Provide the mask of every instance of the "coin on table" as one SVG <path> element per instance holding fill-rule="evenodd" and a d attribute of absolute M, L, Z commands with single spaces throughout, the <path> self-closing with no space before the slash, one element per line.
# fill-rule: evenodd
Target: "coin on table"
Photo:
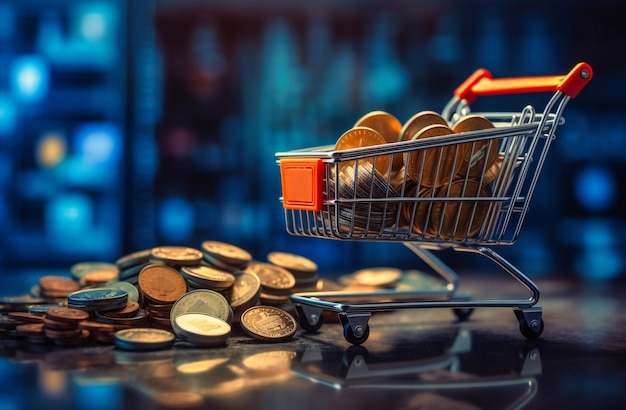
<path fill-rule="evenodd" d="M 267 258 L 268 262 L 286 269 L 296 276 L 302 276 L 307 277 L 317 272 L 318 267 L 316 263 L 306 257 L 285 252 L 280 252 L 279 251 L 268 253 Z"/>
<path fill-rule="evenodd" d="M 245 270 L 252 273 L 259 277 L 262 288 L 269 290 L 273 293 L 289 293 L 295 284 L 295 278 L 290 272 L 285 269 L 275 265 L 268 263 L 256 261 L 252 261 Z"/>
<path fill-rule="evenodd" d="M 462 164 L 459 169 L 459 173 L 474 178 L 478 178 L 495 163 L 499 152 L 499 145 L 497 140 L 489 139 L 464 144 L 466 153 L 462 160 Z M 475 115 L 469 115 L 461 119 L 454 124 L 452 128 L 455 133 L 485 130 L 495 128 L 494 124 L 483 116 Z"/>
<path fill-rule="evenodd" d="M 139 251 L 133 252 L 122 257 L 118 259 L 115 263 L 118 266 L 119 270 L 122 270 L 130 268 L 134 266 L 140 265 L 148 262 L 152 249 L 146 249 Z"/>
<path fill-rule="evenodd" d="M 178 299 L 174 304 L 171 310 L 170 317 L 173 322 L 178 315 L 185 313 L 202 313 L 217 317 L 229 324 L 232 319 L 233 311 L 225 297 L 219 293 L 208 289 L 199 289 L 187 293 Z"/>
<path fill-rule="evenodd" d="M 410 178 L 423 187 L 438 187 L 447 184 L 458 173 L 464 157 L 466 148 L 464 144 L 457 144 L 435 148 L 422 149 L 411 152 L 409 156 L 409 161 L 407 165 L 407 171 Z M 415 140 L 430 138 L 437 138 L 455 133 L 449 127 L 442 125 L 432 125 L 423 129 L 412 138 Z"/>
<path fill-rule="evenodd" d="M 152 264 L 143 268 L 139 274 L 138 281 L 138 285 L 140 290 L 144 296 L 154 302 L 162 304 L 172 303 L 187 292 L 187 286 L 185 280 L 178 270 L 166 265 L 156 264 Z"/>
<path fill-rule="evenodd" d="M 200 245 L 206 259 L 213 263 L 217 263 L 218 267 L 226 266 L 227 267 L 243 268 L 253 259 L 250 253 L 243 249 L 234 245 L 225 243 L 218 241 L 205 241 Z"/>
<path fill-rule="evenodd" d="M 80 289 L 79 283 L 72 279 L 67 277 L 51 275 L 47 275 L 40 278 L 39 280 L 40 292 L 43 293 L 42 296 L 46 297 L 46 294 L 50 295 L 52 294 L 59 295 L 61 296 L 51 296 L 54 297 L 64 297 L 71 293 Z"/>
<path fill-rule="evenodd" d="M 75 264 L 71 266 L 70 271 L 71 276 L 79 280 L 83 276 L 88 273 L 97 270 L 106 270 L 104 269 L 113 270 L 118 270 L 117 265 L 108 262 L 93 261 L 89 262 L 80 262 Z"/>
<path fill-rule="evenodd" d="M 225 344 L 231 332 L 231 326 L 226 322 L 219 318 L 207 314 L 197 313 L 182 313 L 173 319 L 173 328 L 176 334 L 182 339 L 192 344 L 202 346 L 216 346 Z"/>
<path fill-rule="evenodd" d="M 113 280 L 117 280 L 119 277 L 119 270 L 104 269 L 91 271 L 85 274 L 80 278 L 80 284 L 83 286 L 89 286 L 100 285 Z"/>
<path fill-rule="evenodd" d="M 79 322 L 83 320 L 87 320 L 90 316 L 87 312 L 81 310 L 59 307 L 55 308 L 51 308 L 47 310 L 45 315 L 49 318 L 57 321 L 73 323 Z"/>
<path fill-rule="evenodd" d="M 244 310 L 257 303 L 261 290 L 261 283 L 259 277 L 253 273 L 244 271 L 236 276 L 235 282 L 231 288 L 230 299 L 230 304 L 233 310 Z"/>
<path fill-rule="evenodd" d="M 161 247 L 156 247 L 151 250 L 149 259 L 153 262 L 158 262 L 172 266 L 192 266 L 199 265 L 202 260 L 203 255 L 202 252 L 194 248 L 179 246 L 159 246 Z"/>
<path fill-rule="evenodd" d="M 110 310 L 120 309 L 126 305 L 128 300 L 128 292 L 118 289 L 99 288 L 101 289 L 90 289 L 80 290 L 72 293 L 67 296 L 68 302 L 68 308 L 83 310 L 87 311 Z"/>
<path fill-rule="evenodd" d="M 428 126 L 436 124 L 446 126 L 448 125 L 447 121 L 439 114 L 433 111 L 423 111 L 414 115 L 403 125 L 401 130 L 399 133 L 398 141 L 407 141 L 412 140 L 417 133 Z"/>
<path fill-rule="evenodd" d="M 335 149 L 338 150 L 343 150 L 381 145 L 385 144 L 386 142 L 379 132 L 367 127 L 354 127 L 343 134 L 337 141 Z M 382 155 L 374 157 L 370 156 L 367 158 L 358 160 L 359 165 L 366 163 L 372 164 L 379 173 L 384 176 L 388 175 L 390 171 L 389 167 L 391 159 L 389 155 Z M 345 164 L 340 164 L 340 169 L 342 169 Z M 349 164 L 353 164 L 353 161 L 349 161 Z"/>
<path fill-rule="evenodd" d="M 115 332 L 115 343 L 117 347 L 124 350 L 139 351 L 145 351 L 166 349 L 172 346 L 176 336 L 171 332 L 165 330 L 150 328 L 131 328 Z"/>
<path fill-rule="evenodd" d="M 182 267 L 180 271 L 187 281 L 195 285 L 199 285 L 198 288 L 204 288 L 214 290 L 221 290 L 229 288 L 235 283 L 235 276 L 228 272 L 208 266 L 200 265 L 199 266 L 187 267 Z"/>
<path fill-rule="evenodd" d="M 289 339 L 294 336 L 298 325 L 292 315 L 281 309 L 276 307 L 259 305 L 248 309 L 241 315 L 241 325 L 243 330 L 250 336 L 259 340 L 266 341 L 281 341 Z"/>
<path fill-rule="evenodd" d="M 402 276 L 402 271 L 398 269 L 389 267 L 374 267 L 370 268 L 366 268 L 358 270 L 351 275 L 353 280 L 359 284 L 371 286 L 385 287 L 390 286 L 397 282 Z"/>
<path fill-rule="evenodd" d="M 117 289 L 125 291 L 128 293 L 128 302 L 139 302 L 139 292 L 137 288 L 132 284 L 125 281 L 110 281 L 101 286 L 102 288 Z"/>
<path fill-rule="evenodd" d="M 124 308 L 116 310 L 112 310 L 101 312 L 105 316 L 116 318 L 130 318 L 136 316 L 140 309 L 140 304 L 136 302 L 129 301 Z"/>

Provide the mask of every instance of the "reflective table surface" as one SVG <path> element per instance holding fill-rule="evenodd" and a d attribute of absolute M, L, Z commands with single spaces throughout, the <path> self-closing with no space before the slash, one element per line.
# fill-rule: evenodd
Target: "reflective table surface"
<path fill-rule="evenodd" d="M 105 344 L 69 348 L 24 343 L 17 340 L 2 340 L 0 344 L 0 409 L 156 409 L 163 408 L 252 409 L 554 409 L 622 409 L 626 400 L 626 303 L 623 285 L 598 286 L 561 280 L 539 281 L 545 331 L 538 340 L 526 340 L 521 334 L 511 308 L 477 308 L 468 321 L 459 322 L 451 311 L 446 309 L 408 309 L 374 313 L 370 321 L 370 336 L 362 346 L 353 346 L 347 343 L 335 314 L 327 312 L 323 326 L 315 333 L 297 332 L 294 338 L 283 343 L 269 344 L 250 338 L 235 327 L 226 347 L 192 348 L 176 344 L 172 349 L 149 352 L 129 352 Z M 461 288 L 479 296 L 517 292 L 505 278 L 461 276 Z"/>

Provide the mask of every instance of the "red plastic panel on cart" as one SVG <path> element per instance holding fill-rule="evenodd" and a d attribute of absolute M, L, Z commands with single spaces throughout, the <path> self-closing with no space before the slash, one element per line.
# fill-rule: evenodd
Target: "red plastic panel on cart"
<path fill-rule="evenodd" d="M 311 211 L 320 211 L 322 208 L 322 199 L 324 172 L 324 165 L 320 158 L 284 158 L 280 160 L 280 165 L 282 186 L 283 208 L 288 209 Z"/>

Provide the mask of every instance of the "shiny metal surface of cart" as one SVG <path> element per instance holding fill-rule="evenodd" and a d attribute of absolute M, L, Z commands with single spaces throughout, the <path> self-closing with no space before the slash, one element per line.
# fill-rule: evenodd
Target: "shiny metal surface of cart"
<path fill-rule="evenodd" d="M 314 332 L 322 326 L 322 310 L 337 311 L 347 341 L 353 344 L 365 343 L 369 334 L 369 320 L 372 312 L 411 308 L 452 308 L 459 319 L 465 321 L 477 307 L 513 307 L 522 335 L 530 339 L 540 337 L 544 327 L 541 308 L 536 305 L 541 293 L 535 283 L 490 247 L 497 245 L 512 245 L 519 235 L 531 198 L 557 127 L 564 122 L 562 115 L 566 104 L 575 97 L 592 77 L 591 66 L 580 62 L 567 75 L 505 78 L 494 79 L 487 70 L 479 69 L 457 88 L 441 115 L 450 125 L 472 114 L 485 116 L 495 128 L 342 150 L 329 146 L 276 153 L 281 172 L 282 198 L 287 232 L 293 235 L 342 240 L 389 241 L 401 242 L 432 268 L 447 283 L 443 288 L 409 291 L 346 292 L 342 291 L 296 293 L 291 297 L 297 308 L 301 328 Z M 446 248 L 482 255 L 500 267 L 529 291 L 528 300 L 477 300 L 458 292 L 458 275 L 432 252 Z M 529 106 L 516 113 L 472 113 L 469 106 L 477 97 L 528 92 L 553 92 L 542 113 Z M 422 186 L 422 182 L 433 177 L 446 183 L 429 187 Z M 480 159 L 497 149 L 497 159 L 491 163 Z M 480 172 L 469 173 L 469 166 L 480 164 Z"/>

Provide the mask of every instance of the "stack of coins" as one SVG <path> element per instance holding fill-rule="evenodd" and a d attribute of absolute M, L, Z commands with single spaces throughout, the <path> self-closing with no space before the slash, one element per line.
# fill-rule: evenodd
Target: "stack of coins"
<path fill-rule="evenodd" d="M 204 259 L 208 264 L 222 270 L 229 272 L 234 272 L 244 270 L 252 258 L 250 253 L 236 246 L 217 241 L 204 241 L 201 246 Z"/>
<path fill-rule="evenodd" d="M 80 262 L 71 267 L 72 278 L 44 277 L 37 285 L 37 294 L 43 293 L 47 298 L 26 295 L 0 298 L 0 309 L 5 313 L 0 315 L 0 339 L 16 342 L 51 343 L 64 346 L 72 346 L 93 343 L 114 344 L 124 350 L 151 350 L 168 347 L 170 342 L 157 342 L 164 334 L 158 330 L 165 330 L 177 336 L 186 343 L 203 346 L 214 346 L 227 344 L 232 322 L 241 325 L 241 318 L 246 311 L 262 303 L 274 305 L 273 315 L 289 315 L 285 310 L 292 293 L 297 290 L 315 290 L 318 282 L 317 264 L 297 255 L 280 252 L 268 253 L 268 262 L 253 261 L 249 253 L 235 246 L 215 241 L 205 241 L 202 252 L 193 248 L 162 246 L 129 254 L 118 259 L 114 265 L 104 262 Z M 259 332 L 255 337 L 265 341 L 280 341 L 289 335 L 291 330 L 263 336 L 264 332 L 276 330 L 273 319 L 263 320 L 261 330 L 255 331 L 253 322 L 247 321 L 248 332 Z M 90 274 L 104 271 L 118 273 L 114 279 L 106 282 L 88 280 Z M 152 328 L 156 333 L 144 330 L 134 333 L 129 330 Z M 59 289 L 65 297 L 49 298 L 60 294 Z M 117 333 L 128 330 L 116 337 Z"/>
<path fill-rule="evenodd" d="M 179 338 L 193 345 L 199 346 L 210 347 L 221 346 L 227 343 L 228 338 L 231 332 L 231 326 L 225 321 L 217 317 L 208 314 L 198 313 L 183 313 L 173 318 L 172 322 L 174 331 Z"/>
<path fill-rule="evenodd" d="M 84 340 L 89 337 L 89 332 L 80 328 L 79 323 L 90 318 L 90 314 L 82 310 L 67 308 L 49 308 L 46 312 L 43 318 L 43 328 L 45 337 L 53 341 L 54 344 L 64 346 L 74 346 L 82 344 Z"/>
<path fill-rule="evenodd" d="M 283 268 L 270 263 L 255 261 L 251 261 L 245 271 L 255 274 L 259 278 L 261 286 L 260 301 L 261 303 L 275 306 L 282 305 L 290 301 L 291 294 L 296 282 L 294 277 L 290 272 Z"/>
<path fill-rule="evenodd" d="M 267 255 L 268 262 L 285 269 L 291 273 L 295 279 L 295 284 L 292 290 L 293 293 L 311 291 L 315 291 L 319 276 L 317 272 L 317 264 L 311 260 L 302 256 L 284 252 L 272 252 Z"/>
<path fill-rule="evenodd" d="M 67 296 L 67 307 L 69 308 L 81 310 L 89 312 L 98 311 L 115 310 L 124 308 L 128 301 L 128 294 L 124 291 L 117 289 L 111 289 L 103 288 L 101 289 L 90 289 L 80 290 L 72 293 Z"/>
<path fill-rule="evenodd" d="M 241 317 L 241 326 L 245 333 L 256 339 L 267 342 L 277 342 L 287 340 L 293 337 L 297 328 L 297 323 L 292 315 L 279 308 L 271 306 L 255 306 L 246 310 Z"/>
<path fill-rule="evenodd" d="M 355 228 L 372 231 L 377 231 L 383 228 L 392 226 L 395 222 L 397 207 L 394 203 L 383 202 L 376 202 L 375 199 L 381 199 L 398 196 L 397 192 L 381 174 L 376 171 L 371 163 L 365 162 L 356 166 L 350 165 L 344 166 L 339 173 L 339 178 L 335 181 L 335 176 L 331 174 L 329 181 L 329 198 L 335 198 L 335 188 L 340 199 L 354 199 L 359 201 L 353 204 L 339 204 L 338 224 L 340 229 Z M 330 207 L 330 216 L 334 222 L 336 213 L 335 207 Z"/>
<path fill-rule="evenodd" d="M 149 314 L 151 322 L 162 328 L 168 329 L 171 327 L 170 316 L 171 308 L 177 300 L 187 292 L 187 285 L 185 280 L 178 270 L 170 266 L 159 264 L 150 264 L 142 269 L 138 277 L 138 286 L 143 302 L 144 307 Z"/>
<path fill-rule="evenodd" d="M 77 282 L 69 278 L 61 276 L 48 275 L 40 278 L 38 283 L 39 285 L 39 292 L 40 296 L 46 299 L 53 299 L 66 298 L 71 293 L 80 289 L 80 284 Z"/>

